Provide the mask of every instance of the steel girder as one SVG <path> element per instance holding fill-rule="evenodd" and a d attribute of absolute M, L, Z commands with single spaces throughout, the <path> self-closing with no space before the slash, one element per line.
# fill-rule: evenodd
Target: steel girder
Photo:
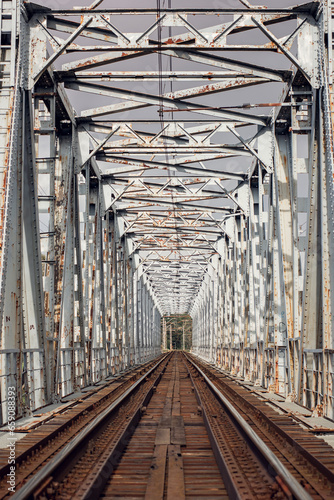
<path fill-rule="evenodd" d="M 334 373 L 333 318 L 333 218 L 332 47 L 331 4 L 324 0 L 294 7 L 261 9 L 240 3 L 240 9 L 109 9 L 99 8 L 54 9 L 27 3 L 2 7 L 2 51 L 6 62 L 0 94 L 5 125 L 1 129 L 1 260 L 0 293 L 2 418 L 6 420 L 7 386 L 17 387 L 18 414 L 36 408 L 156 355 L 161 349 L 161 316 L 189 312 L 193 319 L 193 352 L 238 376 L 319 409 L 334 418 L 332 389 Z M 163 321 L 162 342 L 166 348 L 166 325 Z"/>

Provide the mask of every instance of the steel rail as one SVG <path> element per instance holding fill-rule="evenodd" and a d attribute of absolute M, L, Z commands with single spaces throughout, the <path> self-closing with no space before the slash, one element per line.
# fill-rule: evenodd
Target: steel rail
<path fill-rule="evenodd" d="M 85 428 L 75 437 L 60 451 L 56 455 L 21 488 L 12 496 L 12 500 L 28 500 L 34 498 L 34 493 L 52 474 L 57 468 L 61 466 L 65 459 L 69 458 L 71 454 L 75 453 L 79 446 L 86 441 L 88 442 L 90 434 L 98 428 L 124 401 L 163 361 L 170 355 L 168 353 L 120 396 L 105 410 L 99 415 Z"/>
<path fill-rule="evenodd" d="M 242 500 L 242 496 L 240 495 L 232 476 L 227 463 L 221 451 L 221 449 L 218 443 L 209 421 L 206 410 L 203 406 L 202 399 L 188 366 L 184 363 L 187 369 L 191 382 L 193 386 L 195 395 L 198 403 L 201 408 L 204 422 L 209 438 L 210 442 L 218 467 L 226 488 L 228 495 L 228 497 L 234 500 Z M 190 361 L 188 357 L 185 354 L 185 358 Z"/>
<path fill-rule="evenodd" d="M 203 378 L 212 391 L 218 398 L 228 412 L 255 446 L 258 452 L 279 476 L 294 496 L 295 500 L 312 500 L 312 498 L 300 484 L 291 474 L 264 442 L 251 427 L 222 393 L 196 364 L 189 357 L 185 355 L 186 359 L 190 362 Z"/>
<path fill-rule="evenodd" d="M 261 409 L 257 408 L 256 411 L 260 414 L 262 419 L 268 423 L 275 431 L 279 435 L 284 439 L 295 449 L 323 475 L 329 481 L 334 484 L 334 473 L 323 463 L 306 448 L 283 429 L 269 418 Z M 226 382 L 220 379 L 219 383 L 225 386 L 227 391 L 230 395 L 230 398 L 237 397 L 237 392 L 233 388 L 228 385 L 226 386 Z M 243 399 L 241 395 L 243 404 L 246 404 L 246 408 L 252 409 L 252 404 Z M 234 380 L 230 376 L 225 373 L 223 374 L 229 378 L 229 379 Z M 237 400 L 235 405 L 238 405 Z"/>

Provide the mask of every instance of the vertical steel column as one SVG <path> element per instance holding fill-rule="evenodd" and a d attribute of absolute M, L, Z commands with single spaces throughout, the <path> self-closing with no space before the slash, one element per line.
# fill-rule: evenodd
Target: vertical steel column
<path fill-rule="evenodd" d="M 86 345 L 85 336 L 84 298 L 83 292 L 82 255 L 81 243 L 80 222 L 79 191 L 78 174 L 75 174 L 73 179 L 74 187 L 74 212 L 75 234 L 75 259 L 76 263 L 75 267 L 76 277 L 76 287 L 75 294 L 76 298 L 75 302 L 76 310 L 76 315 L 74 319 L 75 323 L 75 329 L 78 329 L 79 338 L 77 341 L 78 346 L 75 353 L 77 357 L 75 361 L 76 365 L 75 370 L 76 384 L 79 388 L 87 385 Z M 73 130 L 72 135 L 74 136 Z"/>
<path fill-rule="evenodd" d="M 45 356 L 45 325 L 40 242 L 38 213 L 37 184 L 35 165 L 35 156 L 33 146 L 33 118 L 31 92 L 27 91 L 24 96 L 23 137 L 22 209 L 22 260 L 23 278 L 22 282 L 24 349 L 26 361 L 28 384 L 26 393 L 30 400 L 30 409 L 34 409 L 44 405 L 47 401 L 50 394 L 50 390 L 47 384 Z"/>
<path fill-rule="evenodd" d="M 74 229 L 74 189 L 72 143 L 72 137 L 60 139 L 59 155 L 61 160 L 56 164 L 57 183 L 61 184 L 57 188 L 57 198 L 64 199 L 62 214 L 58 208 L 55 219 L 56 227 L 59 232 L 59 237 L 60 254 L 64 256 L 64 262 L 62 268 L 58 270 L 56 266 L 54 266 L 57 270 L 55 275 L 57 284 L 57 290 L 61 290 L 60 302 L 59 323 L 58 357 L 59 369 L 58 373 L 59 379 L 60 394 L 64 396 L 73 392 L 75 383 L 75 372 L 74 368 L 75 362 L 74 352 L 75 348 L 74 329 Z M 61 262 L 60 255 L 56 262 Z M 63 193 L 58 191 L 64 189 Z"/>
<path fill-rule="evenodd" d="M 162 319 L 162 348 L 163 350 L 167 350 L 167 334 L 166 319 L 164 316 Z"/>
<path fill-rule="evenodd" d="M 274 324 L 275 330 L 275 366 L 279 367 L 275 375 L 274 386 L 276 391 L 286 395 L 286 383 L 288 382 L 288 391 L 296 392 L 295 377 L 291 378 L 290 366 L 293 366 L 290 347 L 288 343 L 288 338 L 294 338 L 293 305 L 293 243 L 291 231 L 292 227 L 292 211 L 290 191 L 290 183 L 285 181 L 290 178 L 288 163 L 290 157 L 288 136 L 280 135 L 276 137 L 275 154 L 275 179 L 273 195 L 275 227 L 274 260 L 274 287 L 275 320 Z M 289 360 L 286 358 L 289 353 Z"/>
<path fill-rule="evenodd" d="M 7 422 L 7 388 L 11 386 L 16 388 L 16 412 L 19 417 L 29 403 L 27 393 L 23 398 L 22 393 L 27 390 L 27 377 L 23 365 L 24 359 L 22 337 L 22 241 L 22 161 L 23 147 L 22 126 L 21 119 L 23 107 L 22 93 L 19 89 L 19 81 L 25 68 L 20 64 L 16 65 L 16 61 L 21 61 L 16 56 L 16 5 L 11 12 L 10 30 L 11 42 L 10 47 L 0 49 L 3 61 L 1 82 L 3 87 L 0 94 L 0 114 L 3 125 L 0 129 L 0 296 L 0 366 L 1 373 L 0 390 L 1 409 L 0 414 L 0 423 Z M 21 39 L 18 48 L 18 56 L 23 51 Z M 26 387 L 22 387 L 22 376 Z"/>
<path fill-rule="evenodd" d="M 134 283 L 133 262 L 131 257 L 129 257 L 127 263 L 127 277 L 128 303 L 127 308 L 128 326 L 129 334 L 128 332 L 129 344 L 129 366 L 133 366 L 135 364 L 134 355 L 134 303 L 133 305 L 134 299 Z"/>
<path fill-rule="evenodd" d="M 143 314 L 142 283 L 142 279 L 139 274 L 137 270 L 138 281 L 137 279 L 137 343 L 138 363 L 143 362 Z"/>
<path fill-rule="evenodd" d="M 138 295 L 138 271 L 135 267 L 136 264 L 134 260 L 133 279 L 133 301 L 132 306 L 133 328 L 133 333 L 134 355 L 134 363 L 136 366 L 139 362 L 138 349 L 139 345 L 138 334 L 138 300 L 139 302 Z"/>

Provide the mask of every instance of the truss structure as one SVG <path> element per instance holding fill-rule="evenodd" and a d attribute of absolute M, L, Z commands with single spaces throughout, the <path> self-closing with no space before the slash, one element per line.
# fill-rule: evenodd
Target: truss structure
<path fill-rule="evenodd" d="M 193 352 L 237 376 L 281 394 L 334 418 L 333 382 L 334 375 L 333 310 L 334 259 L 332 33 L 332 6 L 329 0 L 315 1 L 291 7 L 254 6 L 243 0 L 236 7 L 194 8 L 146 8 L 108 8 L 108 1 L 98 0 L 88 7 L 57 9 L 18 0 L 7 0 L 1 3 L 0 178 L 0 259 L 1 391 L 2 421 L 7 421 L 7 387 L 16 387 L 18 416 L 156 356 L 161 351 L 161 317 L 188 312 L 193 320 Z"/>

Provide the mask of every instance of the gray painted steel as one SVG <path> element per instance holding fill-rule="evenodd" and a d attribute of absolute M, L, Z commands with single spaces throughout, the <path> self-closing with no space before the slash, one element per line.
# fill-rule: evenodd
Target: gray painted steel
<path fill-rule="evenodd" d="M 334 301 L 334 249 L 332 5 L 328 0 L 292 7 L 259 9 L 242 2 L 235 8 L 153 10 L 105 9 L 100 1 L 85 9 L 50 9 L 15 0 L 1 3 L 1 39 L 2 63 L 0 101 L 0 253 L 1 397 L 2 421 L 7 422 L 7 387 L 16 387 L 18 415 L 31 411 L 129 367 L 152 358 L 167 346 L 167 328 L 162 316 L 187 312 L 193 317 L 193 350 L 196 354 L 239 377 L 300 402 L 334 419 L 333 381 L 334 375 L 333 313 Z"/>

